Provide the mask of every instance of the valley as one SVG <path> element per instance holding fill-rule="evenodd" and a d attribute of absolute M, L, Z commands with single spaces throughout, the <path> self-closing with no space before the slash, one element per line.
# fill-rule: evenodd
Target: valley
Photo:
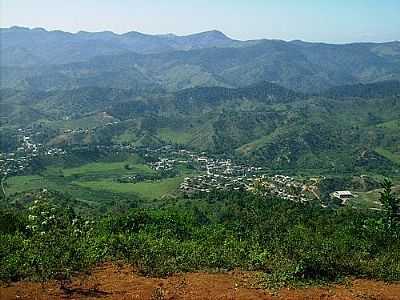
<path fill-rule="evenodd" d="M 185 149 L 177 145 L 165 145 L 161 147 L 148 147 L 129 145 L 108 145 L 69 146 L 61 148 L 49 147 L 33 142 L 35 134 L 29 135 L 29 131 L 19 129 L 21 143 L 15 152 L 2 154 L 1 169 L 4 198 L 16 201 L 28 193 L 46 189 L 57 191 L 66 195 L 74 201 L 74 206 L 87 211 L 99 212 L 115 206 L 142 207 L 160 205 L 163 201 L 184 197 L 196 197 L 220 191 L 247 191 L 257 194 L 263 194 L 297 202 L 317 201 L 324 207 L 341 205 L 333 200 L 331 194 L 337 190 L 350 189 L 359 195 L 351 203 L 354 208 L 360 207 L 380 210 L 378 203 L 379 193 L 374 193 L 374 189 L 379 187 L 379 178 L 376 174 L 348 177 L 329 175 L 316 176 L 300 174 L 290 176 L 276 175 L 276 170 L 256 165 L 250 161 L 245 162 L 232 156 L 212 154 Z M 326 189 L 323 188 L 325 183 L 342 177 L 337 184 Z M 354 184 L 359 180 L 370 184 Z M 394 176 L 395 183 L 398 177 Z"/>
<path fill-rule="evenodd" d="M 71 32 L 14 26 L 0 30 L 0 297 L 76 298 L 133 296 L 139 299 L 203 299 L 205 294 L 212 297 L 239 299 L 396 299 L 400 272 L 400 42 L 323 43 L 269 39 L 236 40 L 216 30 L 187 35 L 101 32 Z"/>

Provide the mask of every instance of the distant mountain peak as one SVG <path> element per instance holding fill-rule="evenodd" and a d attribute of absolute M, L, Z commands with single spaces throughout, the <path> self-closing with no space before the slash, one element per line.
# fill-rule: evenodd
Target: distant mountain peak
<path fill-rule="evenodd" d="M 227 37 L 222 31 L 216 30 L 210 30 L 208 31 L 202 32 L 208 34 L 221 36 L 223 37 Z"/>
<path fill-rule="evenodd" d="M 16 30 L 26 30 L 24 31 L 30 30 L 30 28 L 21 26 L 11 26 L 13 27 L 5 28 L 3 29 Z"/>
<path fill-rule="evenodd" d="M 211 31 L 206 31 L 189 35 L 187 36 L 191 37 L 190 36 L 194 37 L 195 36 L 199 37 L 200 36 L 213 38 L 224 39 L 231 40 L 229 37 L 222 32 L 217 30 L 209 30 Z"/>
<path fill-rule="evenodd" d="M 48 31 L 44 28 L 40 27 L 37 27 L 32 29 L 34 31 L 42 32 L 46 32 Z"/>
<path fill-rule="evenodd" d="M 130 32 L 123 33 L 122 36 L 135 37 L 140 37 L 149 36 L 149 35 L 136 31 L 128 31 Z"/>

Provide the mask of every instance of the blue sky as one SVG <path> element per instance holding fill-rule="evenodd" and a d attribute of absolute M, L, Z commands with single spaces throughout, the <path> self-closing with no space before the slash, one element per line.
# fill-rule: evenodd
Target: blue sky
<path fill-rule="evenodd" d="M 110 30 L 116 32 L 138 31 L 146 33 L 173 33 L 182 35 L 214 29 L 220 30 L 233 38 L 244 39 L 268 38 L 273 39 L 317 41 L 340 43 L 363 41 L 383 41 L 400 40 L 400 0 L 246 0 L 97 0 L 0 0 L 1 6 L 0 27 L 9 27 L 15 25 L 31 27 L 43 27 L 47 29 L 58 29 L 73 32 L 81 30 L 94 31 Z"/>

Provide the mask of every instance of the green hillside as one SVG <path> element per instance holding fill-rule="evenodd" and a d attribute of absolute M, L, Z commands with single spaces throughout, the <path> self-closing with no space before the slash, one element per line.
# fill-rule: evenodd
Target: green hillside
<path fill-rule="evenodd" d="M 1 90 L 1 104 L 8 109 L 3 118 L 6 122 L 0 128 L 0 133 L 12 135 L 13 130 L 21 126 L 31 126 L 41 129 L 41 138 L 50 145 L 70 145 L 128 143 L 139 145 L 151 145 L 174 144 L 210 152 L 230 155 L 262 164 L 277 170 L 322 170 L 328 172 L 385 171 L 391 173 L 398 169 L 400 137 L 398 133 L 400 104 L 398 92 L 399 83 L 387 82 L 356 86 L 351 94 L 351 87 L 337 88 L 335 93 L 331 90 L 321 95 L 309 95 L 295 92 L 267 82 L 243 88 L 194 88 L 171 93 L 150 91 L 125 90 L 106 88 L 83 88 L 66 91 L 55 91 L 47 92 L 7 90 Z M 12 138 L 9 143 L 2 145 L 4 149 L 12 145 Z"/>

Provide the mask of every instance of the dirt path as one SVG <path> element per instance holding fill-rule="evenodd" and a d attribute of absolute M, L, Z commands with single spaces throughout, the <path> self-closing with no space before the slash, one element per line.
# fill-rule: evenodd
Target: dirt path
<path fill-rule="evenodd" d="M 348 286 L 335 286 L 323 288 L 293 289 L 283 289 L 275 295 L 261 289 L 252 288 L 251 284 L 254 280 L 254 273 L 232 272 L 223 274 L 191 273 L 173 276 L 165 279 L 148 278 L 137 275 L 128 267 L 118 268 L 112 265 L 108 264 L 97 268 L 88 276 L 82 276 L 75 278 L 69 286 L 69 291 L 62 291 L 55 282 L 50 282 L 43 285 L 37 283 L 19 282 L 6 287 L 0 287 L 0 300 L 17 299 L 124 299 L 162 300 L 189 299 L 220 300 L 224 299 L 253 300 L 253 299 L 276 300 L 324 299 L 347 300 L 355 299 L 360 300 L 395 300 L 400 299 L 400 284 L 394 284 L 388 285 L 384 283 L 364 280 L 355 280 Z"/>

